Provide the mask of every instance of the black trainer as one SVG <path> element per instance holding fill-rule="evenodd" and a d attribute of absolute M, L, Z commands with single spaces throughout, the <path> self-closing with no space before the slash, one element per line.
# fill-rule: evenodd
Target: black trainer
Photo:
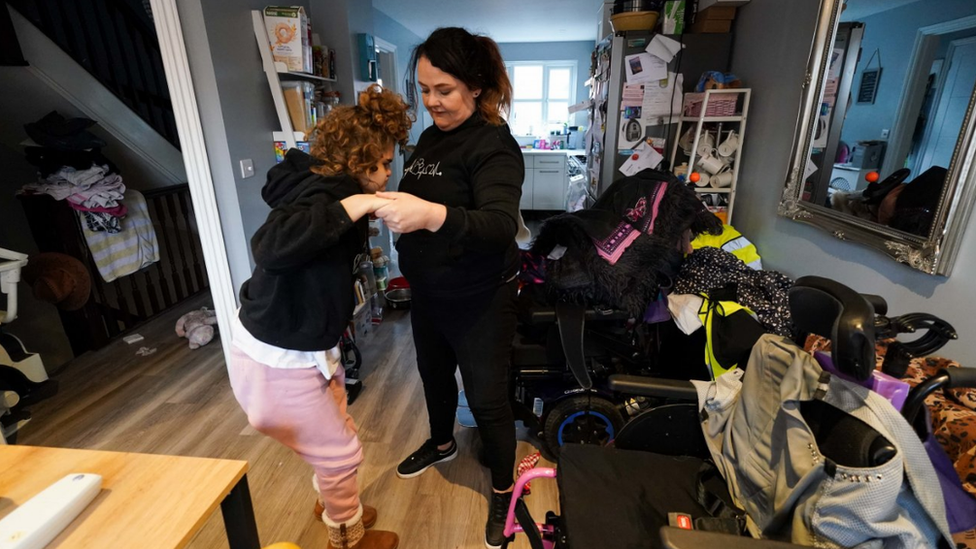
<path fill-rule="evenodd" d="M 506 537 L 504 534 L 504 530 L 513 493 L 512 492 L 502 493 L 497 493 L 493 491 L 490 499 L 488 519 L 486 524 L 485 545 L 487 549 L 499 549 L 506 543 Z"/>
<path fill-rule="evenodd" d="M 444 451 L 437 450 L 437 446 L 429 439 L 417 450 L 398 465 L 396 469 L 397 476 L 401 478 L 412 478 L 418 476 L 437 463 L 453 460 L 458 454 L 458 446 L 456 441 L 452 440 L 451 447 Z"/>

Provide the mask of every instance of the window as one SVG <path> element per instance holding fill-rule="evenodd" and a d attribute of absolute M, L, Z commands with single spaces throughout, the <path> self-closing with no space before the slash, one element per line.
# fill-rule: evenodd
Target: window
<path fill-rule="evenodd" d="M 575 103 L 576 79 L 576 61 L 527 61 L 507 63 L 507 67 L 513 87 L 513 105 L 509 123 L 515 135 L 547 135 L 554 130 L 562 130 L 563 125 L 570 122 L 569 106 Z"/>

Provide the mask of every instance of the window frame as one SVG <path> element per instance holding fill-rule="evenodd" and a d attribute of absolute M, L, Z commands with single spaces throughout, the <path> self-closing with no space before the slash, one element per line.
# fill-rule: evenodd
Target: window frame
<path fill-rule="evenodd" d="M 524 60 L 520 61 L 505 61 L 506 69 L 513 86 L 512 114 L 514 114 L 516 103 L 542 103 L 542 120 L 544 127 L 542 136 L 549 133 L 549 104 L 553 101 L 561 102 L 566 101 L 569 106 L 575 105 L 576 101 L 578 70 L 578 61 L 572 60 Z M 517 66 L 541 66 L 543 70 L 542 91 L 542 97 L 530 99 L 514 99 L 515 77 L 514 73 Z M 570 86 L 568 99 L 549 99 L 549 90 L 550 70 L 555 69 L 566 69 L 570 69 Z M 573 114 L 568 114 L 567 122 L 571 122 Z"/>

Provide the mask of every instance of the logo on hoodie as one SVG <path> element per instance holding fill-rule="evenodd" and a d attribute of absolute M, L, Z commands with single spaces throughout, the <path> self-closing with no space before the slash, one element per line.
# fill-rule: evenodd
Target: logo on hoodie
<path fill-rule="evenodd" d="M 405 173 L 415 175 L 418 179 L 423 176 L 440 176 L 443 174 L 439 169 L 440 162 L 432 164 L 427 164 L 423 158 L 418 158 L 412 162 L 410 166 L 405 169 Z"/>

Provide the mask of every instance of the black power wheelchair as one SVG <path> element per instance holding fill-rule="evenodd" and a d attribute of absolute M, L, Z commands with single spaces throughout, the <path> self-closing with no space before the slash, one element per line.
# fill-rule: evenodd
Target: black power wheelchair
<path fill-rule="evenodd" d="M 616 430 L 612 447 L 582 444 L 564 444 L 556 469 L 533 468 L 517 480 L 505 534 L 525 533 L 533 549 L 577 549 L 651 547 L 675 549 L 697 549 L 719 545 L 730 548 L 794 547 L 789 543 L 741 536 L 742 528 L 729 528 L 729 522 L 741 524 L 746 518 L 737 513 L 724 480 L 708 467 L 710 456 L 702 431 L 697 391 L 690 382 L 632 375 L 610 374 L 598 379 L 606 392 L 656 403 L 639 411 L 633 419 Z M 930 349 L 956 336 L 951 326 L 928 315 L 886 318 L 887 306 L 882 298 L 862 295 L 834 281 L 813 276 L 799 279 L 790 293 L 791 313 L 800 335 L 815 334 L 832 339 L 832 361 L 844 375 L 856 380 L 866 380 L 875 368 L 875 339 L 913 331 L 911 319 L 925 318 L 919 325 L 930 332 L 912 343 Z M 872 463 L 885 459 L 893 451 L 877 433 L 861 427 L 848 416 L 821 410 L 812 422 L 822 453 L 845 452 L 847 458 Z M 976 369 L 950 368 L 910 391 L 901 413 L 920 435 L 927 433 L 924 399 L 935 390 L 976 386 Z M 559 486 L 561 516 L 548 512 L 544 523 L 537 524 L 520 497 L 526 483 L 536 478 L 556 478 Z M 594 387 L 594 369 L 568 362 L 577 386 L 590 390 Z M 578 309 L 558 316 L 561 323 L 577 326 L 594 313 Z M 570 330 L 563 330 L 564 349 L 583 344 L 585 338 L 571 339 Z M 706 531 L 681 529 L 696 524 L 707 524 Z"/>

